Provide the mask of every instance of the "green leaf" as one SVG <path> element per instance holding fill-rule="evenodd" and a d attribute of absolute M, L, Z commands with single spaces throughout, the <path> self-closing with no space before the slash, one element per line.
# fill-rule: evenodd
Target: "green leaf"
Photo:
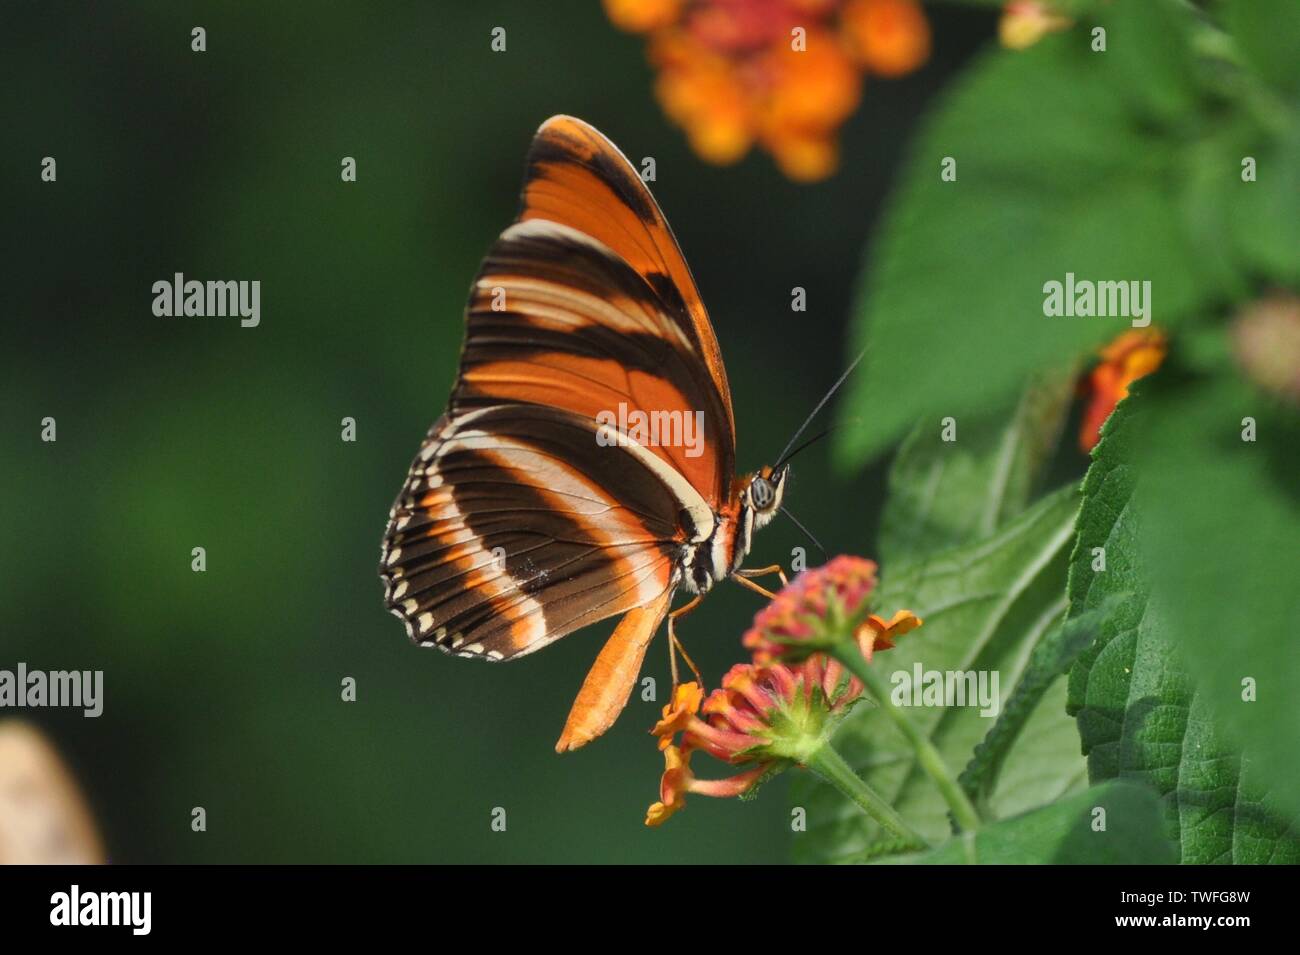
<path fill-rule="evenodd" d="M 1206 283 L 1218 290 L 1221 298 L 1240 299 L 1250 292 L 1251 274 L 1255 269 L 1242 243 L 1225 240 L 1241 222 L 1240 208 L 1248 190 L 1253 189 L 1253 196 L 1269 190 L 1256 183 L 1244 183 L 1241 178 L 1241 157 L 1257 154 L 1260 134 L 1251 124 L 1225 122 L 1223 127 L 1198 142 L 1189 145 L 1181 163 L 1179 186 L 1183 225 L 1204 267 Z M 1252 214 L 1250 229 L 1255 229 L 1259 217 Z M 1268 255 L 1277 255 L 1271 246 Z"/>
<path fill-rule="evenodd" d="M 1173 845 L 1161 834 L 1159 805 L 1154 794 L 1144 787 L 1121 782 L 1109 782 L 1025 814 L 990 825 L 974 833 L 965 833 L 928 853 L 897 858 L 891 861 L 930 864 L 1168 864 L 1178 861 Z M 1104 810 L 1104 830 L 1094 829 L 1100 817 L 1097 810 Z"/>
<path fill-rule="evenodd" d="M 1223 257 L 1237 258 L 1242 268 L 1264 282 L 1300 282 L 1300 257 L 1294 253 L 1300 245 L 1300 5 L 1292 0 L 1232 0 L 1219 4 L 1218 12 L 1229 34 L 1221 34 L 1207 26 L 1197 35 L 1198 45 L 1217 69 L 1213 74 L 1224 96 L 1234 104 L 1234 112 L 1221 114 L 1209 135 L 1200 143 L 1192 144 L 1190 153 L 1210 160 L 1196 167 L 1189 186 L 1189 225 L 1200 233 L 1200 244 L 1218 243 Z M 1243 180 L 1243 166 L 1248 160 L 1255 165 L 1253 181 Z"/>
<path fill-rule="evenodd" d="M 1300 5 L 1293 0 L 1225 0 L 1220 3 L 1224 24 L 1246 60 L 1267 81 L 1283 92 L 1300 93 Z"/>
<path fill-rule="evenodd" d="M 956 424 L 956 441 L 942 440 L 942 423 L 937 419 L 918 423 L 900 449 L 889 474 L 888 503 L 883 516 L 879 547 L 881 561 L 886 568 L 898 560 L 914 559 L 942 548 L 985 538 L 1026 507 L 1037 479 L 1056 442 L 1072 393 L 1072 375 L 1036 376 L 1009 414 L 1004 408 L 996 414 L 977 417 L 962 416 Z"/>
<path fill-rule="evenodd" d="M 979 804 L 987 804 L 1006 758 L 1050 688 L 1064 676 L 1075 659 L 1094 638 L 1101 622 L 1122 598 L 1116 596 L 1104 605 L 1058 624 L 1035 646 L 1024 674 L 1007 700 L 999 717 L 982 742 L 978 744 L 959 780 L 968 796 Z"/>
<path fill-rule="evenodd" d="M 1244 742 L 1258 777 L 1291 811 L 1300 814 L 1300 722 L 1295 711 L 1295 689 L 1300 683 L 1300 656 L 1295 647 L 1296 622 L 1300 619 L 1300 567 L 1294 558 L 1300 537 L 1300 420 L 1294 410 L 1281 408 L 1234 373 L 1183 381 L 1163 375 L 1142 393 L 1150 416 L 1140 453 L 1141 477 L 1138 494 L 1147 535 L 1141 540 L 1154 591 L 1163 599 L 1164 614 L 1210 712 L 1228 736 Z M 1243 441 L 1243 420 L 1255 421 L 1256 441 Z M 1253 681 L 1256 700 L 1246 702 L 1243 682 Z"/>
<path fill-rule="evenodd" d="M 1135 111 L 1146 119 L 1176 127 L 1184 123 L 1197 106 L 1196 67 L 1190 38 L 1196 21 L 1186 0 L 1141 0 L 1116 4 L 1101 22 L 1107 29 L 1107 47 L 1104 57 L 1113 58 L 1112 66 L 1119 82 L 1133 94 Z"/>
<path fill-rule="evenodd" d="M 855 337 L 870 350 L 843 408 L 846 417 L 858 420 L 842 430 L 838 451 L 844 463 L 858 463 L 880 452 L 917 419 L 977 414 L 1002 406 L 1031 371 L 1071 362 L 1129 327 L 1128 319 L 1047 317 L 1044 313 L 1044 285 L 1073 273 L 1081 280 L 1151 281 L 1153 319 L 1169 329 L 1194 314 L 1216 288 L 1182 225 L 1177 184 L 1186 138 L 1151 122 L 1151 115 L 1184 98 L 1173 91 L 1182 67 L 1163 70 L 1155 102 L 1114 51 L 1117 42 L 1129 51 L 1164 48 L 1162 39 L 1128 30 L 1120 41 L 1111 29 L 1110 53 L 1091 53 L 1086 33 L 1077 30 L 1045 39 L 1028 51 L 989 53 L 964 75 L 926 123 L 869 256 Z M 945 156 L 956 160 L 957 181 L 943 182 L 939 172 Z"/>
<path fill-rule="evenodd" d="M 1211 463 L 1223 441 L 1205 447 L 1206 421 L 1198 414 L 1163 415 L 1156 429 L 1137 419 L 1153 380 L 1147 378 L 1108 420 L 1085 482 L 1078 540 L 1071 562 L 1068 588 L 1071 619 L 1117 599 L 1118 608 L 1108 612 L 1096 641 L 1080 655 L 1069 676 L 1069 708 L 1077 717 L 1092 782 L 1116 778 L 1143 781 L 1161 794 L 1167 833 L 1179 842 L 1182 862 L 1300 862 L 1300 842 L 1269 806 L 1264 761 L 1243 759 L 1210 713 L 1206 682 L 1195 682 L 1183 662 L 1193 647 L 1216 643 L 1220 684 L 1238 685 L 1239 669 L 1225 645 L 1234 641 L 1223 621 L 1224 576 L 1235 573 L 1213 550 L 1213 540 L 1181 535 L 1182 559 L 1166 553 L 1162 560 L 1176 559 L 1180 571 L 1204 561 L 1205 569 L 1190 574 L 1184 586 L 1152 598 L 1142 530 L 1151 516 L 1146 493 L 1135 496 L 1138 455 L 1157 432 L 1168 429 L 1201 453 L 1187 462 L 1179 480 L 1198 487 L 1208 477 L 1216 499 L 1198 502 L 1206 514 L 1224 513 L 1241 503 L 1222 494 L 1233 487 L 1224 467 Z M 1283 631 L 1252 628 L 1248 629 L 1279 645 L 1275 654 L 1254 659 L 1254 668 L 1274 663 L 1280 670 L 1254 669 L 1281 699 L 1261 713 L 1294 727 L 1293 716 L 1285 711 L 1296 663 L 1284 661 Z M 1212 606 L 1213 611 L 1182 626 L 1173 623 L 1176 615 Z M 1181 612 L 1170 605 L 1185 601 L 1191 605 Z M 1196 520 L 1193 514 L 1180 510 L 1181 518 Z M 1273 599 L 1269 609 L 1280 609 L 1280 601 Z M 1233 557 L 1249 548 L 1237 546 Z"/>
<path fill-rule="evenodd" d="M 1000 819 L 1031 810 L 1064 795 L 1081 790 L 1088 785 L 1087 764 L 1081 752 L 1077 724 L 1066 712 L 1066 680 L 1058 679 L 1051 684 L 1030 713 L 1012 748 L 1000 765 L 989 792 L 980 801 L 980 809 Z"/>
<path fill-rule="evenodd" d="M 884 614 L 906 607 L 925 619 L 924 626 L 875 659 L 890 675 L 911 674 L 916 663 L 927 671 L 975 671 L 997 676 L 999 691 L 1018 682 L 1033 647 L 1064 611 L 1063 586 L 1066 559 L 1078 502 L 1077 489 L 1069 487 L 1047 496 L 987 539 L 942 551 L 919 560 L 887 566 L 876 604 Z M 836 734 L 834 744 L 848 762 L 924 836 L 938 841 L 950 833 L 946 804 L 915 760 L 911 747 L 879 711 L 865 706 L 855 709 Z M 805 778 L 795 796 L 808 810 L 809 830 L 796 841 L 796 856 L 813 861 L 846 861 L 872 854 L 880 835 L 878 827 L 828 787 Z M 964 765 L 991 724 L 978 706 L 918 706 L 907 713 L 927 733 L 952 770 Z M 1025 788 L 1014 798 L 1048 802 L 1075 786 L 1081 777 L 1082 761 L 1073 738 L 1062 742 L 1058 735 L 1044 760 L 1021 776 Z M 1074 737 L 1068 720 L 1058 718 L 1037 730 L 1064 728 Z"/>
<path fill-rule="evenodd" d="M 1227 179 L 1224 188 L 1232 190 L 1227 198 L 1229 236 L 1247 268 L 1266 281 L 1300 283 L 1300 256 L 1296 251 L 1300 246 L 1300 118 L 1287 135 L 1272 141 L 1261 139 L 1247 146 L 1235 160 L 1239 164 L 1241 156 L 1250 155 L 1256 160 L 1256 182 L 1241 181 L 1240 166 L 1236 166 L 1237 174 Z"/>

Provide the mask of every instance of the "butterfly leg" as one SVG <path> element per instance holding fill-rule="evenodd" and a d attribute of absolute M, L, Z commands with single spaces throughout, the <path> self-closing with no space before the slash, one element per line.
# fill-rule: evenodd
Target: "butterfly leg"
<path fill-rule="evenodd" d="M 781 565 L 775 564 L 764 568 L 742 569 L 736 571 L 731 575 L 736 582 L 770 599 L 774 598 L 775 594 L 753 582 L 750 578 L 765 576 L 773 573 L 777 574 L 783 587 L 788 585 L 788 580 Z"/>
<path fill-rule="evenodd" d="M 779 564 L 774 564 L 766 567 L 749 569 L 743 568 L 736 571 L 735 574 L 746 578 L 751 578 L 764 576 L 772 574 L 777 574 L 783 587 L 788 585 L 789 581 L 784 571 L 783 567 Z"/>
<path fill-rule="evenodd" d="M 697 594 L 691 601 L 668 614 L 668 628 L 671 676 L 674 688 L 680 684 L 676 655 L 679 651 L 702 688 L 704 684 L 698 669 L 684 649 L 677 637 L 675 631 L 675 619 L 684 616 L 695 609 L 700 603 L 702 598 Z"/>

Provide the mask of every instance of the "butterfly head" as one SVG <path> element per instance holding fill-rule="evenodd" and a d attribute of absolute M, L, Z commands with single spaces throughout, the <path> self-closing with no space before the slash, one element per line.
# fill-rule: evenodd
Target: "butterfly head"
<path fill-rule="evenodd" d="M 744 503 L 753 511 L 755 528 L 760 528 L 769 523 L 781 507 L 788 470 L 788 464 L 774 469 L 767 465 L 748 477 L 744 490 Z"/>

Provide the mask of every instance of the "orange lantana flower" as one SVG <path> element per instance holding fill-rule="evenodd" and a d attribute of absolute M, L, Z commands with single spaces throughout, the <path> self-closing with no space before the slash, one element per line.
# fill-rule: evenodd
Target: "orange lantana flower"
<path fill-rule="evenodd" d="M 604 6 L 609 19 L 619 28 L 632 32 L 642 32 L 670 25 L 679 17 L 686 0 L 604 0 Z"/>
<path fill-rule="evenodd" d="M 729 778 L 720 780 L 704 780 L 696 778 L 689 767 L 691 750 L 684 751 L 673 745 L 664 746 L 665 768 L 660 785 L 660 800 L 648 807 L 645 824 L 652 827 L 660 825 L 685 806 L 685 797 L 687 793 L 723 798 L 743 795 L 758 781 L 767 770 L 766 766 L 759 765 Z"/>
<path fill-rule="evenodd" d="M 1138 379 L 1156 370 L 1161 364 L 1167 352 L 1167 339 L 1163 332 L 1156 329 L 1133 329 L 1123 333 L 1107 345 L 1100 353 L 1101 360 L 1088 376 L 1083 389 L 1090 396 L 1084 412 L 1079 439 L 1083 451 L 1090 452 L 1099 439 L 1101 428 L 1118 403 L 1128 395 L 1129 386 Z"/>
<path fill-rule="evenodd" d="M 930 51 L 930 32 L 928 23 L 919 5 L 911 0 L 849 0 L 842 13 L 842 24 L 858 60 L 874 74 L 889 77 L 901 76 L 914 71 L 928 59 Z"/>
<path fill-rule="evenodd" d="M 870 662 L 876 650 L 892 649 L 895 645 L 895 639 L 921 626 L 924 622 L 908 610 L 898 610 L 888 622 L 873 613 L 855 630 L 855 638 L 864 658 Z"/>
<path fill-rule="evenodd" d="M 805 49 L 793 50 L 788 39 L 781 39 L 755 62 L 766 78 L 767 92 L 753 103 L 759 141 L 773 156 L 784 173 L 795 181 L 813 181 L 824 178 L 834 171 L 838 162 L 837 129 L 856 108 L 860 99 L 860 77 L 845 48 L 833 33 L 809 27 Z"/>
<path fill-rule="evenodd" d="M 675 687 L 670 701 L 663 709 L 663 716 L 651 732 L 660 739 L 660 750 L 666 750 L 676 733 L 684 730 L 697 713 L 704 698 L 704 691 L 698 684 L 692 681 Z"/>
<path fill-rule="evenodd" d="M 655 92 L 666 115 L 685 130 L 693 150 L 704 160 L 717 164 L 726 164 L 739 160 L 749 151 L 758 134 L 747 90 L 727 58 L 684 32 L 669 29 L 658 34 L 650 41 L 649 58 L 659 71 Z"/>
<path fill-rule="evenodd" d="M 833 172 L 838 162 L 837 130 L 858 105 L 864 71 L 894 77 L 917 69 L 929 55 L 929 26 L 916 0 L 654 0 L 604 0 L 610 20 L 625 30 L 649 34 L 648 58 L 658 71 L 655 92 L 666 114 L 685 131 L 694 151 L 708 162 L 723 164 L 738 160 L 757 144 L 771 153 L 787 176 L 800 182 L 821 179 Z"/>

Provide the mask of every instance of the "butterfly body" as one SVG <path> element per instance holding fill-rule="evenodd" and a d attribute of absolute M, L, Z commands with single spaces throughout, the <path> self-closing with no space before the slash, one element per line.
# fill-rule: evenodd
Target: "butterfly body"
<path fill-rule="evenodd" d="M 727 506 L 715 513 L 713 530 L 708 538 L 683 548 L 680 563 L 680 582 L 687 591 L 699 595 L 706 594 L 715 585 L 739 571 L 752 546 L 754 532 L 768 524 L 780 506 L 784 491 L 785 470 L 781 469 L 774 478 L 770 468 L 735 480 Z M 766 486 L 773 489 L 769 492 L 760 490 Z M 763 506 L 754 500 L 759 497 Z"/>
<path fill-rule="evenodd" d="M 726 375 L 710 322 L 667 222 L 630 163 L 605 137 L 582 121 L 560 115 L 542 124 L 530 150 L 520 215 L 495 241 L 471 289 L 459 374 L 446 412 L 428 432 L 389 516 L 380 568 L 389 609 L 403 620 L 413 641 L 462 656 L 501 661 L 530 653 L 579 628 L 615 615 L 623 618 L 585 681 L 557 749 L 576 748 L 605 730 L 626 702 L 647 646 L 679 589 L 699 596 L 740 570 L 756 531 L 772 519 L 783 497 L 786 467 L 735 477 L 734 424 Z M 614 408 L 671 421 L 701 421 L 703 436 L 696 442 L 640 440 L 617 424 Z"/>

